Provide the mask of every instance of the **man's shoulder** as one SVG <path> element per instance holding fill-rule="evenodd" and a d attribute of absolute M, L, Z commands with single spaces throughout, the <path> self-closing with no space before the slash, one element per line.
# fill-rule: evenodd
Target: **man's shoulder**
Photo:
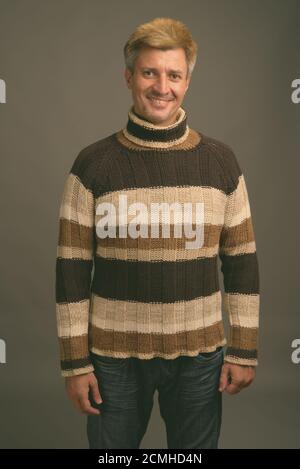
<path fill-rule="evenodd" d="M 72 166 L 71 171 L 75 174 L 83 173 L 87 171 L 92 170 L 92 171 L 97 167 L 101 166 L 105 161 L 108 155 L 112 153 L 113 148 L 115 144 L 115 132 L 103 138 L 97 140 L 87 145 L 80 150 L 74 160 Z"/>
<path fill-rule="evenodd" d="M 77 177 L 80 182 L 84 185 L 84 187 L 92 191 L 94 190 L 95 182 L 99 180 L 98 187 L 101 187 L 105 180 L 107 172 L 105 163 L 113 153 L 113 149 L 115 144 L 115 133 L 97 140 L 87 145 L 80 150 L 73 161 L 70 172 L 73 176 Z"/>
<path fill-rule="evenodd" d="M 230 173 L 234 173 L 241 174 L 241 169 L 238 162 L 235 151 L 231 145 L 223 141 L 207 135 L 202 134 L 203 136 L 203 143 L 206 147 L 207 151 L 215 158 L 218 163 L 225 171 L 229 171 Z"/>
<path fill-rule="evenodd" d="M 214 153 L 218 153 L 225 156 L 229 155 L 234 155 L 234 151 L 232 147 L 227 143 L 214 137 L 208 135 L 201 132 L 197 132 L 202 136 L 202 143 L 207 146 L 207 149 L 212 151 L 210 152 Z"/>
<path fill-rule="evenodd" d="M 97 140 L 87 145 L 80 150 L 76 158 L 76 159 L 81 160 L 91 160 L 96 159 L 98 160 L 102 158 L 103 159 L 113 146 L 115 142 L 115 133 L 114 133 L 107 136 Z"/>
<path fill-rule="evenodd" d="M 210 158 L 212 158 L 214 162 L 214 167 L 218 172 L 224 182 L 225 192 L 228 193 L 232 192 L 236 187 L 238 183 L 239 179 L 242 174 L 242 171 L 235 153 L 231 145 L 223 141 L 213 137 L 203 134 L 203 144 Z"/>

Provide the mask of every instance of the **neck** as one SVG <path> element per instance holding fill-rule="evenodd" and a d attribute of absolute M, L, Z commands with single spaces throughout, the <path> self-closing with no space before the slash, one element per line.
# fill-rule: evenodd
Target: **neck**
<path fill-rule="evenodd" d="M 181 108 L 177 110 L 177 113 L 175 117 L 172 121 L 167 124 L 162 124 L 152 122 L 144 116 L 136 111 L 134 106 L 132 106 L 130 110 L 131 114 L 132 112 L 134 116 L 138 118 L 142 121 L 144 121 L 149 124 L 157 126 L 159 128 L 164 128 L 175 123 L 179 119 L 180 115 L 180 110 Z"/>
<path fill-rule="evenodd" d="M 136 113 L 132 105 L 128 113 L 128 120 L 126 128 L 123 131 L 124 136 L 133 143 L 146 147 L 155 148 L 168 148 L 174 145 L 179 144 L 185 141 L 189 134 L 189 128 L 187 124 L 187 120 L 186 113 L 182 107 L 179 108 L 176 118 L 176 121 L 172 124 L 165 126 L 161 126 L 152 123 Z"/>

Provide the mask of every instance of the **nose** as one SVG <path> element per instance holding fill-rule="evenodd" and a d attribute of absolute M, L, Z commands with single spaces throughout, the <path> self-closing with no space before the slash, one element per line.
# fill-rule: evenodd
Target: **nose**
<path fill-rule="evenodd" d="M 159 75 L 156 80 L 154 85 L 154 89 L 157 93 L 158 94 L 163 97 L 163 96 L 168 94 L 169 90 L 168 81 L 166 75 L 162 74 L 163 75 Z"/>

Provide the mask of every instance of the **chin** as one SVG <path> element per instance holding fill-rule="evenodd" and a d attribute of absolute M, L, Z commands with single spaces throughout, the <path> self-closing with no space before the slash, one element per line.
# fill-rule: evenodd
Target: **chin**
<path fill-rule="evenodd" d="M 157 124 L 162 123 L 169 119 L 171 117 L 168 115 L 164 115 L 157 112 L 158 113 L 153 113 L 149 114 L 149 120 L 150 118 L 152 122 Z"/>

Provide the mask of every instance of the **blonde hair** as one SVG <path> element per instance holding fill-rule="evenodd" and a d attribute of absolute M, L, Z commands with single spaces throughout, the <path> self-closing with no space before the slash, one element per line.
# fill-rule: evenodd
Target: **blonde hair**
<path fill-rule="evenodd" d="M 197 44 L 193 39 L 186 25 L 180 21 L 169 18 L 155 18 L 153 21 L 139 25 L 129 37 L 123 49 L 126 67 L 133 73 L 135 61 L 141 48 L 146 47 L 151 47 L 163 50 L 178 48 L 183 48 L 185 53 L 188 71 L 186 76 L 190 77 L 193 71 L 196 62 L 197 52 Z"/>

